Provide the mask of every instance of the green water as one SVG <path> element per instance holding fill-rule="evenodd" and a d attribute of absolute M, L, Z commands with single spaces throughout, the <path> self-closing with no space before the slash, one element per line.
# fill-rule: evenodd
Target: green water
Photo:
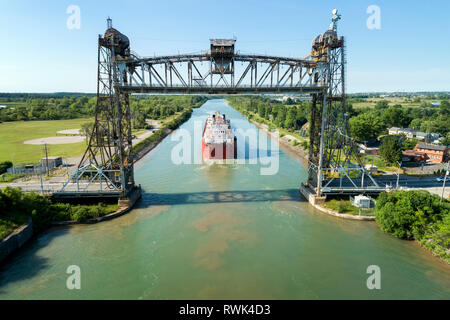
<path fill-rule="evenodd" d="M 316 211 L 300 198 L 297 189 L 307 175 L 301 163 L 283 150 L 271 153 L 272 158 L 279 156 L 279 172 L 272 176 L 260 176 L 260 165 L 174 165 L 171 160 L 171 151 L 177 143 L 169 137 L 136 166 L 136 179 L 145 191 L 143 198 L 135 210 L 115 220 L 94 225 L 50 229 L 0 268 L 0 299 L 232 299 L 265 298 L 282 299 L 411 299 L 450 299 L 450 268 L 413 242 L 401 241 L 381 232 L 375 223 L 340 220 Z M 231 120 L 233 126 L 246 129 L 255 127 L 221 100 L 211 100 L 199 109 L 195 110 L 191 119 L 180 128 L 193 131 L 195 120 L 204 120 L 208 114 L 217 110 L 225 113 Z M 66 290 L 66 268 L 71 265 L 78 265 L 81 269 L 81 290 Z M 368 290 L 366 268 L 371 265 L 378 265 L 381 269 L 381 290 Z"/>

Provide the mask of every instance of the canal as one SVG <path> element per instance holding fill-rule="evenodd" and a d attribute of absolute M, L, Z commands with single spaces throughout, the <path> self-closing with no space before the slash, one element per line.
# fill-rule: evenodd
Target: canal
<path fill-rule="evenodd" d="M 193 164 L 176 165 L 171 153 L 178 143 L 169 137 L 136 165 L 136 179 L 144 191 L 143 199 L 132 212 L 115 220 L 93 225 L 49 229 L 0 268 L 0 299 L 450 299 L 450 268 L 413 242 L 399 240 L 381 232 L 375 223 L 343 220 L 323 214 L 313 209 L 299 196 L 298 187 L 306 177 L 306 171 L 301 162 L 283 150 L 272 150 L 270 157 L 279 161 L 278 172 L 273 175 L 260 175 L 262 163 L 221 165 Z M 179 128 L 193 133 L 195 121 L 204 121 L 208 114 L 218 111 L 225 113 L 234 128 L 255 129 L 244 117 L 221 100 L 211 100 L 198 109 L 194 110 L 192 118 Z M 66 268 L 71 265 L 78 265 L 81 271 L 81 290 L 68 290 Z M 381 268 L 381 290 L 369 290 L 365 284 L 369 275 L 366 271 L 372 264 Z"/>

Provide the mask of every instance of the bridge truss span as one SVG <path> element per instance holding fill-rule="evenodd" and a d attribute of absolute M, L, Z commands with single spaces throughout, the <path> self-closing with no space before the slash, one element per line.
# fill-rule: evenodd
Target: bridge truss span
<path fill-rule="evenodd" d="M 260 55 L 243 55 L 235 53 L 230 59 L 231 69 L 226 69 L 221 61 L 217 61 L 211 52 L 206 52 L 202 54 L 165 56 L 150 58 L 142 58 L 132 55 L 127 59 L 118 62 L 119 68 L 127 73 L 131 79 L 129 84 L 125 85 L 121 78 L 118 86 L 119 90 L 144 93 L 215 94 L 231 94 L 272 93 L 276 92 L 285 93 L 308 93 L 324 91 L 327 87 L 327 82 L 314 83 L 314 72 L 318 64 L 310 60 Z"/>

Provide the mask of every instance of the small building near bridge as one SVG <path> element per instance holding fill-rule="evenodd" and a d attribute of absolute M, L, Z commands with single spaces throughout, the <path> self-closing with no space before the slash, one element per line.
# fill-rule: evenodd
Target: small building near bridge
<path fill-rule="evenodd" d="M 62 158 L 61 156 L 50 156 L 46 158 L 42 158 L 41 161 L 42 166 L 46 167 L 47 165 L 47 160 L 48 162 L 48 168 L 51 169 L 61 166 L 62 166 L 63 163 Z"/>

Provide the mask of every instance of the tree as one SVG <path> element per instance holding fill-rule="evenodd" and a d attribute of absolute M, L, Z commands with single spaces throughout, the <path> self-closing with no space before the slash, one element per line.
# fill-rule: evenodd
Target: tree
<path fill-rule="evenodd" d="M 270 108 L 271 107 L 267 106 L 265 108 L 265 113 L 264 118 L 267 120 L 271 119 L 270 118 L 270 112 L 271 114 Z"/>
<path fill-rule="evenodd" d="M 379 223 L 382 230 L 402 239 L 421 239 L 429 229 L 430 224 L 434 223 L 438 223 L 450 215 L 450 203 L 447 201 L 440 203 L 439 197 L 431 194 L 426 191 L 396 191 L 392 193 L 383 193 L 378 197 L 377 202 L 375 216 L 377 222 Z"/>
<path fill-rule="evenodd" d="M 417 144 L 419 141 L 417 139 L 413 138 L 411 139 L 405 139 L 402 144 L 402 150 L 409 150 L 414 149 L 414 148 Z"/>
<path fill-rule="evenodd" d="M 93 128 L 94 126 L 94 122 L 86 122 L 81 125 L 81 129 L 80 131 L 85 138 L 86 138 L 86 142 L 88 142 L 92 133 Z"/>
<path fill-rule="evenodd" d="M 381 145 L 379 149 L 380 156 L 387 162 L 393 164 L 397 163 L 396 162 L 401 160 L 402 156 L 401 146 L 397 137 L 395 136 L 386 136 L 382 141 Z"/>
<path fill-rule="evenodd" d="M 258 115 L 263 118 L 264 118 L 265 114 L 265 108 L 264 104 L 259 104 L 258 107 Z"/>
<path fill-rule="evenodd" d="M 0 174 L 2 174 L 8 171 L 6 170 L 10 168 L 13 166 L 12 162 L 8 161 L 4 161 L 6 162 L 1 162 L 0 165 Z"/>
<path fill-rule="evenodd" d="M 145 116 L 142 112 L 138 112 L 138 114 L 136 116 L 134 123 L 134 128 L 138 129 L 142 129 L 146 128 L 147 124 L 146 121 Z"/>
<path fill-rule="evenodd" d="M 450 145 L 450 133 L 446 133 L 448 134 L 444 137 L 440 139 L 440 143 L 447 146 Z"/>
<path fill-rule="evenodd" d="M 416 130 L 419 130 L 421 126 L 421 124 L 423 120 L 418 118 L 414 119 L 413 119 L 410 124 L 409 127 Z"/>
<path fill-rule="evenodd" d="M 383 111 L 382 115 L 382 119 L 386 126 L 389 127 L 397 126 L 399 127 L 403 127 L 409 124 L 410 120 L 404 113 L 402 108 L 403 107 L 399 105 L 395 105 L 397 106 L 389 107 Z"/>
<path fill-rule="evenodd" d="M 440 115 L 446 116 L 450 114 L 450 102 L 445 100 L 443 100 L 442 102 L 441 100 L 439 111 Z"/>
<path fill-rule="evenodd" d="M 378 101 L 375 106 L 375 109 L 379 110 L 383 110 L 388 108 L 389 104 L 388 101 L 384 100 L 380 100 L 382 101 Z"/>
<path fill-rule="evenodd" d="M 288 109 L 288 110 L 284 124 L 284 127 L 287 129 L 296 129 L 295 124 L 296 126 L 296 109 L 292 107 Z"/>
<path fill-rule="evenodd" d="M 363 141 L 376 138 L 382 133 L 383 129 L 383 124 L 377 112 L 375 111 L 371 111 L 367 112 L 364 112 L 357 116 L 350 119 L 349 123 L 352 136 L 358 140 Z"/>

